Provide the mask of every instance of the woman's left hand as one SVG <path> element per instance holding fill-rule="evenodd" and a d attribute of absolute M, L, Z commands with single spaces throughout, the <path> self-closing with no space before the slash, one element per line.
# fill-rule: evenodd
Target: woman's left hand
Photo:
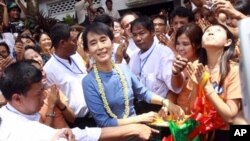
<path fill-rule="evenodd" d="M 152 112 L 145 113 L 140 115 L 138 115 L 139 122 L 146 123 L 151 123 L 152 122 L 157 118 L 158 114 L 154 112 L 150 111 Z"/>
<path fill-rule="evenodd" d="M 159 112 L 159 115 L 165 119 L 169 116 L 167 115 L 171 115 L 172 118 L 177 120 L 180 119 L 184 118 L 185 114 L 184 110 L 178 105 L 175 104 L 168 100 L 164 100 L 163 103 L 167 103 L 165 104 L 164 105 Z M 166 105 L 168 106 L 165 106 Z"/>

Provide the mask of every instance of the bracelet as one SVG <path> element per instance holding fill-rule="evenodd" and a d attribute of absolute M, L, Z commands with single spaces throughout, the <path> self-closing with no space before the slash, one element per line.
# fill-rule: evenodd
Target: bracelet
<path fill-rule="evenodd" d="M 63 108 L 59 108 L 61 107 L 58 108 L 62 111 L 65 111 L 67 108 L 66 104 Z"/>
<path fill-rule="evenodd" d="M 177 76 L 181 73 L 176 73 L 172 72 L 173 77 L 174 76 Z"/>
<path fill-rule="evenodd" d="M 50 117 L 54 118 L 55 116 L 55 112 L 51 113 L 47 113 L 46 116 L 46 117 Z"/>

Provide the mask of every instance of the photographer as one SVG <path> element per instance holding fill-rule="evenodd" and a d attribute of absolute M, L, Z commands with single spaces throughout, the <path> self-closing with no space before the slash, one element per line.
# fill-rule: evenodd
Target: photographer
<path fill-rule="evenodd" d="M 6 26 L 6 31 L 4 32 L 19 33 L 20 33 L 24 27 L 24 23 L 21 19 L 21 10 L 19 6 L 14 2 L 10 2 L 12 3 L 8 3 L 7 6 L 9 19 L 9 23 L 7 27 Z"/>

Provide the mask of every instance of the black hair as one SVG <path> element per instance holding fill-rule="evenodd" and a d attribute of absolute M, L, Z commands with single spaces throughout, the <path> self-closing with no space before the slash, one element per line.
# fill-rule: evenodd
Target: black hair
<path fill-rule="evenodd" d="M 93 22 L 98 22 L 103 23 L 107 25 L 112 28 L 113 28 L 114 24 L 113 22 L 113 18 L 110 16 L 106 14 L 102 14 L 104 15 L 97 15 L 94 20 Z"/>
<path fill-rule="evenodd" d="M 189 9 L 181 6 L 176 8 L 175 8 L 171 14 L 171 18 L 170 18 L 172 22 L 175 16 L 176 16 L 188 18 L 189 23 L 190 22 L 194 22 L 195 20 L 194 15 L 192 11 L 192 10 Z"/>
<path fill-rule="evenodd" d="M 87 26 L 83 33 L 82 38 L 83 36 L 84 50 L 86 50 L 87 52 L 88 48 L 88 39 L 87 37 L 88 33 L 92 32 L 97 34 L 102 35 L 102 34 L 107 35 L 110 39 L 112 41 L 114 37 L 112 30 L 111 31 L 110 27 L 103 23 L 97 22 L 96 22 L 92 24 L 88 26 Z"/>
<path fill-rule="evenodd" d="M 6 42 L 0 42 L 0 46 L 4 46 L 8 54 L 10 54 L 10 50 L 9 47 Z"/>
<path fill-rule="evenodd" d="M 26 34 L 20 34 L 19 38 L 20 36 L 20 39 L 24 38 L 29 39 L 35 44 L 36 42 L 32 37 Z"/>
<path fill-rule="evenodd" d="M 102 13 L 103 15 L 105 12 L 105 9 L 102 7 L 98 7 L 96 11 L 97 12 L 101 13 L 102 11 L 102 9 L 104 13 Z"/>
<path fill-rule="evenodd" d="M 196 54 L 196 57 L 200 56 L 199 55 L 199 51 L 201 47 L 201 44 L 203 32 L 201 28 L 201 27 L 194 23 L 189 23 L 185 25 L 184 25 L 177 30 L 175 37 L 175 44 L 177 44 L 177 38 L 183 34 L 185 34 L 189 39 L 191 43 L 192 47 Z"/>
<path fill-rule="evenodd" d="M 41 52 L 39 48 L 37 48 L 34 46 L 33 46 L 28 45 L 24 47 L 24 49 L 25 51 L 29 49 L 31 49 L 38 53 L 39 55 L 40 53 Z"/>
<path fill-rule="evenodd" d="M 164 21 L 164 24 L 166 24 L 167 20 L 166 16 L 157 14 L 158 15 L 154 15 L 152 18 L 152 22 L 153 21 L 156 19 L 160 19 Z"/>
<path fill-rule="evenodd" d="M 113 4 L 112 0 L 106 0 L 105 4 L 107 5 L 107 3 L 109 3 Z"/>
<path fill-rule="evenodd" d="M 50 33 L 49 35 L 51 39 L 52 42 L 52 46 L 56 48 L 57 48 L 60 41 L 63 40 L 68 40 L 70 37 L 70 33 L 71 29 L 69 25 L 62 23 L 57 23 L 50 29 Z"/>
<path fill-rule="evenodd" d="M 151 19 L 147 16 L 142 16 L 134 20 L 131 24 L 131 33 L 133 28 L 133 27 L 137 25 L 141 25 L 147 29 L 147 30 L 151 32 L 152 31 L 154 31 L 154 25 Z"/>
<path fill-rule="evenodd" d="M 32 65 L 28 62 L 24 60 L 24 61 L 17 62 L 12 64 L 5 69 L 2 76 L 0 78 L 0 88 L 6 100 L 11 100 L 13 95 L 15 94 L 24 95 L 25 97 L 26 93 L 30 90 L 32 84 L 40 82 L 42 80 L 43 76 L 41 71 Z"/>

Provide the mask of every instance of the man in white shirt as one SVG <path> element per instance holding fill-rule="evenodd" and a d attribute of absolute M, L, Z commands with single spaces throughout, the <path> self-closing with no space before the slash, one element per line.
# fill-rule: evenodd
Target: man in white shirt
<path fill-rule="evenodd" d="M 116 9 L 114 9 L 113 5 L 113 1 L 111 0 L 106 0 L 105 4 L 106 4 L 104 7 L 105 13 L 114 18 L 115 19 L 119 19 L 120 17 L 120 15 Z"/>
<path fill-rule="evenodd" d="M 140 50 L 134 53 L 129 62 L 129 66 L 132 71 L 148 89 L 165 98 L 167 98 L 167 94 L 169 90 L 174 91 L 172 92 L 178 93 L 181 91 L 179 83 L 176 83 L 176 77 L 172 77 L 172 64 L 175 57 L 171 49 L 163 45 L 158 43 L 154 38 L 154 26 L 152 20 L 148 17 L 143 16 L 136 19 L 131 23 L 131 31 L 133 35 L 133 39 L 135 43 Z M 137 112 L 141 113 L 151 111 L 151 110 L 156 111 L 161 107 L 153 106 L 151 107 L 145 103 L 137 105 L 143 108 Z M 183 81 L 180 77 L 178 81 Z"/>
<path fill-rule="evenodd" d="M 41 71 L 37 68 L 27 61 L 21 61 L 11 65 L 5 69 L 4 74 L 0 78 L 0 88 L 2 91 L 4 96 L 8 103 L 0 109 L 0 140 L 3 141 L 51 141 L 60 140 L 60 138 L 64 138 L 64 140 L 74 141 L 74 136 L 77 141 L 81 141 L 114 140 L 120 140 L 132 137 L 134 138 L 148 140 L 151 134 L 154 130 L 144 125 L 138 124 L 124 126 L 118 127 L 102 128 L 86 128 L 83 130 L 76 128 L 72 129 L 73 135 L 69 129 L 61 129 L 58 134 L 58 130 L 50 127 L 39 122 L 40 116 L 38 112 L 41 108 L 45 97 L 43 93 L 44 91 L 43 75 Z M 52 114 L 48 113 L 46 116 L 53 118 Z"/>
<path fill-rule="evenodd" d="M 87 105 L 86 105 L 82 87 L 82 80 L 87 74 L 86 68 L 83 60 L 80 55 L 76 52 L 77 48 L 77 38 L 70 34 L 71 29 L 69 25 L 63 24 L 58 23 L 51 28 L 50 35 L 55 51 L 44 67 L 44 71 L 46 72 L 49 85 L 56 84 L 59 88 L 69 100 L 69 105 L 73 110 L 76 116 L 75 124 L 68 123 L 70 127 L 78 127 L 83 128 L 86 126 L 90 127 L 94 127 L 95 123 L 93 119 L 89 117 Z"/>

